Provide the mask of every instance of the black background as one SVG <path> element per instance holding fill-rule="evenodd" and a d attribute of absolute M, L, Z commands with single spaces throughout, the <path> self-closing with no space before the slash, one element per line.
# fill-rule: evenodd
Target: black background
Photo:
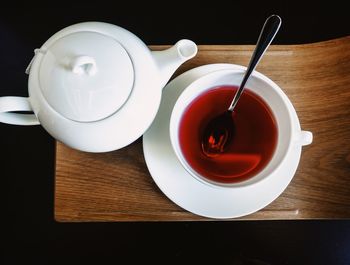
<path fill-rule="evenodd" d="M 2 215 L 5 223 L 2 227 L 2 242 L 6 246 L 1 257 L 1 264 L 83 264 L 91 262 L 95 264 L 111 264 L 130 263 L 139 259 L 143 263 L 183 264 L 189 262 L 209 264 L 350 264 L 350 220 L 276 221 L 243 221 L 116 223 L 56 223 L 53 218 L 54 196 L 54 140 L 39 126 L 25 127 L 0 124 L 0 173 L 5 205 Z M 66 26 L 83 21 L 105 21 L 124 27 L 136 34 L 147 44 L 171 44 L 182 38 L 192 39 L 198 44 L 254 44 L 265 18 L 272 13 L 279 14 L 283 20 L 282 28 L 275 40 L 274 44 L 289 44 L 315 42 L 349 35 L 350 20 L 344 3 L 333 1 L 317 2 L 275 1 L 218 1 L 206 3 L 189 1 L 185 2 L 176 1 L 159 3 L 116 2 L 107 4 L 100 1 L 77 3 L 52 2 L 44 5 L 33 3 L 28 7 L 19 4 L 15 7 L 3 7 L 0 11 L 0 96 L 27 96 L 27 77 L 23 72 L 33 55 L 33 49 L 41 46 L 52 34 Z"/>

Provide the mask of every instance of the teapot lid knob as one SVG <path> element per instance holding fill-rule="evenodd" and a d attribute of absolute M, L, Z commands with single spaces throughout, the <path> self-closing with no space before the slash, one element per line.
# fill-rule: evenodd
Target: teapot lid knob
<path fill-rule="evenodd" d="M 96 62 L 93 57 L 82 55 L 84 56 L 78 56 L 74 58 L 73 59 L 71 62 L 72 72 L 76 74 L 86 74 L 92 76 L 96 74 L 97 70 Z"/>

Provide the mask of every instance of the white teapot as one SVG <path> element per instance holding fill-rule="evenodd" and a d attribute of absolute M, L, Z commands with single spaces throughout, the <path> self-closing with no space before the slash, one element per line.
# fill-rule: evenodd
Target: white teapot
<path fill-rule="evenodd" d="M 119 149 L 133 142 L 145 132 L 152 122 L 158 110 L 161 98 L 162 89 L 178 67 L 187 60 L 195 56 L 197 52 L 197 46 L 191 40 L 181 40 L 172 47 L 163 51 L 151 51 L 140 39 L 130 32 L 120 27 L 110 24 L 98 22 L 86 22 L 70 26 L 58 32 L 45 42 L 41 48 L 35 50 L 35 55 L 26 71 L 29 75 L 28 87 L 29 97 L 0 97 L 0 122 L 19 125 L 35 125 L 40 123 L 53 137 L 71 147 L 79 150 L 91 152 L 104 152 Z M 26 114 L 12 113 L 16 111 L 33 111 L 35 114 Z"/>

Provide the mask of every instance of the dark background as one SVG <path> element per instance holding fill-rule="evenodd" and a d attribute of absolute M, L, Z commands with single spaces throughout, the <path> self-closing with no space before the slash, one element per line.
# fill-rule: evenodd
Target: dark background
<path fill-rule="evenodd" d="M 144 264 L 148 263 L 181 264 L 190 262 L 213 264 L 350 264 L 350 220 L 275 221 L 241 221 L 125 223 L 56 223 L 53 217 L 54 201 L 54 140 L 39 126 L 25 127 L 0 124 L 0 174 L 5 205 L 2 215 L 5 222 L 1 231 L 1 240 L 5 247 L 1 256 L 1 264 L 84 264 L 112 264 L 129 263 L 138 260 Z M 34 48 L 38 48 L 53 34 L 64 27 L 78 22 L 95 20 L 113 23 L 128 29 L 137 35 L 148 44 L 171 44 L 182 38 L 192 39 L 198 44 L 254 44 L 265 18 L 272 13 L 279 14 L 284 21 L 274 44 L 290 44 L 314 42 L 349 35 L 350 18 L 345 4 L 337 1 L 312 2 L 280 1 L 219 1 L 203 2 L 164 1 L 161 5 L 149 2 L 141 4 L 136 2 L 107 4 L 100 1 L 75 3 L 52 2 L 45 5 L 33 3 L 28 7 L 21 5 L 14 7 L 3 7 L 0 11 L 0 75 L 1 79 L 0 96 L 27 96 L 27 76 L 23 73 L 33 55 Z"/>

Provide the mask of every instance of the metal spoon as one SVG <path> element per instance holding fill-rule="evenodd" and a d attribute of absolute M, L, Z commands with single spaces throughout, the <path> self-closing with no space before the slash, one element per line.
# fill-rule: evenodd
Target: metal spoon
<path fill-rule="evenodd" d="M 204 154 L 210 157 L 216 156 L 225 151 L 225 149 L 232 140 L 235 130 L 235 125 L 233 119 L 233 112 L 244 89 L 245 85 L 251 74 L 256 67 L 262 57 L 274 38 L 281 25 L 281 18 L 277 15 L 270 15 L 265 22 L 259 36 L 255 49 L 248 66 L 240 86 L 235 95 L 227 111 L 220 114 L 209 122 L 205 129 L 201 143 Z"/>

